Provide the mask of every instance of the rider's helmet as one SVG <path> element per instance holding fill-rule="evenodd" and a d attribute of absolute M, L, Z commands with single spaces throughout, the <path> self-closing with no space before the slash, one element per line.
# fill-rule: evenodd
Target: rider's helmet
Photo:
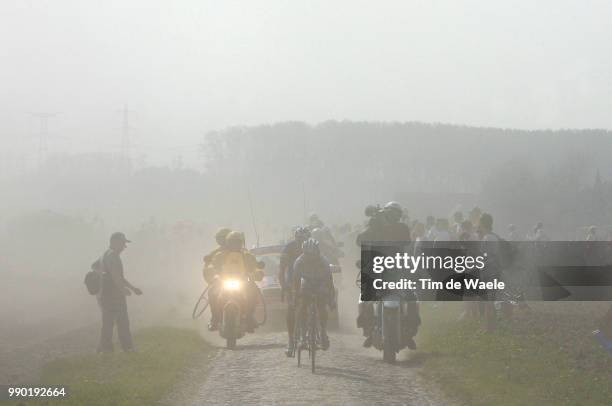
<path fill-rule="evenodd" d="M 302 245 L 302 250 L 304 254 L 309 255 L 319 255 L 320 251 L 319 246 L 319 242 L 312 238 L 308 238 Z"/>
<path fill-rule="evenodd" d="M 237 231 L 233 231 L 226 235 L 226 244 L 228 249 L 232 251 L 238 251 L 243 249 L 245 244 L 245 238 L 243 233 Z"/>
<path fill-rule="evenodd" d="M 226 240 L 227 236 L 231 233 L 231 229 L 227 228 L 221 228 L 216 232 L 215 237 L 216 242 L 221 246 L 223 246 L 226 244 Z"/>
<path fill-rule="evenodd" d="M 397 202 L 393 201 L 390 201 L 385 205 L 383 209 L 386 215 L 387 219 L 391 222 L 398 222 L 401 220 L 403 212 L 402 206 Z"/>
<path fill-rule="evenodd" d="M 294 236 L 296 241 L 302 241 L 302 242 L 310 238 L 311 234 L 310 230 L 308 228 L 300 226 L 295 229 Z"/>

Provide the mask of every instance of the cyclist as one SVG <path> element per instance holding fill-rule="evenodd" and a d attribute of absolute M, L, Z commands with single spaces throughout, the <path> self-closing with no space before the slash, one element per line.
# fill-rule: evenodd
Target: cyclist
<path fill-rule="evenodd" d="M 312 300 L 316 300 L 320 329 L 321 345 L 323 350 L 329 349 L 329 339 L 327 333 L 327 322 L 328 316 L 326 306 L 329 305 L 333 310 L 336 305 L 334 284 L 328 260 L 320 254 L 319 243 L 317 240 L 310 238 L 303 243 L 302 249 L 303 253 L 295 262 L 294 266 L 293 285 L 293 289 L 295 293 L 295 304 L 296 314 L 299 320 L 301 326 L 305 326 L 308 306 L 312 303 Z"/>
<path fill-rule="evenodd" d="M 312 213 L 309 219 L 309 224 L 308 228 L 311 233 L 311 237 L 318 241 L 320 244 L 320 250 L 333 264 L 338 265 L 338 260 L 345 255 L 340 248 L 341 246 L 334 237 L 330 229 L 319 217 L 316 213 Z"/>
<path fill-rule="evenodd" d="M 293 350 L 293 332 L 295 324 L 295 314 L 294 301 L 292 295 L 292 279 L 294 264 L 296 260 L 302 253 L 302 245 L 310 236 L 310 232 L 308 228 L 304 227 L 297 227 L 294 233 L 294 239 L 287 244 L 283 249 L 280 260 L 278 279 L 283 293 L 287 295 L 287 309 L 286 322 L 288 334 L 288 342 L 287 355 L 290 356 Z"/>

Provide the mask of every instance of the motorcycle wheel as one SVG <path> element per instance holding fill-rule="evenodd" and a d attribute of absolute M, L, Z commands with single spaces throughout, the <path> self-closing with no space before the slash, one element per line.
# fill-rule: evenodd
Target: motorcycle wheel
<path fill-rule="evenodd" d="M 399 334 L 398 329 L 398 324 L 396 320 L 397 316 L 396 311 L 391 311 L 387 309 L 385 313 L 386 320 L 384 320 L 385 324 L 383 331 L 384 331 L 383 340 L 383 360 L 388 363 L 392 364 L 396 362 L 396 357 L 397 353 L 396 350 L 398 347 L 397 339 Z"/>
<path fill-rule="evenodd" d="M 239 313 L 238 309 L 234 306 L 226 306 L 223 315 L 223 328 L 224 334 L 226 338 L 226 347 L 229 349 L 234 349 L 236 346 L 236 336 L 238 328 L 239 320 Z"/>

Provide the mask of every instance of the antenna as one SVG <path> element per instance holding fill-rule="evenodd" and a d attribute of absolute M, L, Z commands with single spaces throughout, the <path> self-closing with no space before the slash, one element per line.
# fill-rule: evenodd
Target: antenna
<path fill-rule="evenodd" d="M 306 200 L 305 183 L 303 178 L 302 180 L 302 184 L 303 202 L 303 217 L 304 221 L 307 221 L 307 209 Z"/>
<path fill-rule="evenodd" d="M 252 223 L 254 231 L 256 237 L 257 247 L 261 246 L 260 245 L 260 240 L 256 225 L 253 208 L 252 200 L 251 198 L 250 185 L 247 185 L 248 198 Z"/>

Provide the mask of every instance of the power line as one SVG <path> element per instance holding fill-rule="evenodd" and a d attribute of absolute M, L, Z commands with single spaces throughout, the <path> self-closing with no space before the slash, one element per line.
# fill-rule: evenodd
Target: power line
<path fill-rule="evenodd" d="M 37 164 L 40 169 L 45 159 L 48 152 L 49 123 L 49 119 L 53 117 L 57 116 L 57 113 L 41 112 L 37 112 L 35 113 L 30 113 L 31 116 L 37 118 L 39 122 L 39 132 L 35 136 L 38 140 L 38 151 Z"/>
<path fill-rule="evenodd" d="M 121 158 L 124 165 L 129 168 L 131 165 L 131 136 L 130 131 L 133 129 L 130 125 L 130 119 L 129 115 L 134 111 L 129 110 L 126 103 L 121 111 L 122 116 L 122 120 L 121 151 Z"/>

